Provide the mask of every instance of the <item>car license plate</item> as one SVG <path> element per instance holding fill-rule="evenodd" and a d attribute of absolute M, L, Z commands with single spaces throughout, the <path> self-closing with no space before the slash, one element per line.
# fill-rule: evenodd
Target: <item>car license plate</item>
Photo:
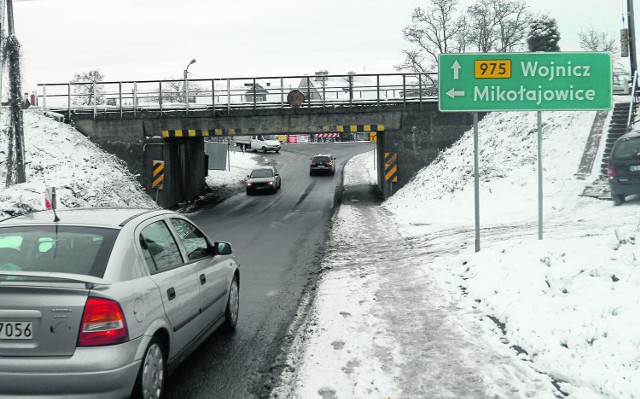
<path fill-rule="evenodd" d="M 0 340 L 29 340 L 33 339 L 33 329 L 32 322 L 14 322 L 0 321 Z"/>
<path fill-rule="evenodd" d="M 630 171 L 634 172 L 636 171 L 640 171 L 640 165 L 631 165 L 630 167 Z"/>

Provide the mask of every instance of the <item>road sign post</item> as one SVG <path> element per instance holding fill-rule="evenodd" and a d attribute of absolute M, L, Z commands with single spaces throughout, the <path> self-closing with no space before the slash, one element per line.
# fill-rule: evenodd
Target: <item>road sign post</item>
<path fill-rule="evenodd" d="M 537 111 L 538 129 L 538 207 L 539 229 L 538 239 L 542 239 L 543 226 L 542 155 L 542 125 L 541 110 L 603 110 L 612 108 L 612 77 L 611 56 L 607 53 L 580 52 L 556 53 L 527 53 L 440 54 L 439 59 L 439 108 L 441 112 L 474 112 L 474 167 L 476 243 L 476 252 L 480 251 L 479 228 L 479 202 L 478 129 L 477 112 L 486 111 Z"/>

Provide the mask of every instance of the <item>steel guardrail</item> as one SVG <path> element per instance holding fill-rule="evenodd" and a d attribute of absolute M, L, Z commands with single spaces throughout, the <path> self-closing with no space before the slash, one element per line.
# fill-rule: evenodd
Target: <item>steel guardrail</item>
<path fill-rule="evenodd" d="M 213 116 L 237 109 L 276 109 L 292 108 L 286 97 L 294 90 L 302 92 L 305 98 L 299 108 L 320 108 L 351 107 L 365 105 L 379 107 L 391 105 L 437 101 L 437 73 L 383 73 L 385 74 L 307 75 L 225 78 L 86 82 L 44 83 L 38 84 L 38 102 L 45 111 L 91 114 L 95 117 L 99 114 L 119 114 L 121 119 L 127 111 L 135 116 L 141 111 L 156 111 L 160 112 L 179 111 L 191 112 L 195 111 L 210 110 Z"/>

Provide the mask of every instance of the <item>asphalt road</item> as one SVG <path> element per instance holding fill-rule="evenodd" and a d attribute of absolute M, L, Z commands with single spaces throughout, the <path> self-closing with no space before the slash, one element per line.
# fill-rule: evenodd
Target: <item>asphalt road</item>
<path fill-rule="evenodd" d="M 232 196 L 216 206 L 189 216 L 215 240 L 229 241 L 241 266 L 240 309 L 238 328 L 235 333 L 216 332 L 181 365 L 168 381 L 166 398 L 243 398 L 266 397 L 270 391 L 270 381 L 278 372 L 276 359 L 284 342 L 287 328 L 294 318 L 301 296 L 305 290 L 312 289 L 330 226 L 330 220 L 341 192 L 342 168 L 351 156 L 374 149 L 370 143 L 329 143 L 325 144 L 286 144 L 279 153 L 261 154 L 261 162 L 276 166 L 282 177 L 282 188 L 277 194 L 247 196 L 243 193 Z M 335 176 L 309 176 L 309 158 L 316 153 L 330 153 L 336 157 L 337 167 Z"/>

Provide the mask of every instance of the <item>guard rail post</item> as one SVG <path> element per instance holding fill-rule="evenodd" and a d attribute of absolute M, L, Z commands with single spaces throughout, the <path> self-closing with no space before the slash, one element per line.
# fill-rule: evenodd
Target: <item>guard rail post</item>
<path fill-rule="evenodd" d="M 119 86 L 119 103 L 120 117 L 122 120 L 123 116 L 123 112 L 122 93 L 122 82 L 118 82 Z"/>

